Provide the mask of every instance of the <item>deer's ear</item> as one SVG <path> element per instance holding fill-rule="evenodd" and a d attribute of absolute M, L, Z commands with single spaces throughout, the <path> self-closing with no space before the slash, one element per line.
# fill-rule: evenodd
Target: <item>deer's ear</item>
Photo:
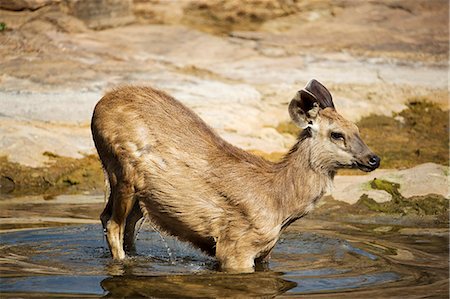
<path fill-rule="evenodd" d="M 324 109 L 328 107 L 335 108 L 334 105 L 331 94 L 326 87 L 321 84 L 321 83 L 314 79 L 310 80 L 312 81 L 309 81 L 305 88 L 308 91 L 314 95 L 318 102 L 320 107 Z"/>
<path fill-rule="evenodd" d="M 317 100 L 315 96 L 309 92 L 305 90 L 300 90 L 291 101 L 289 105 L 289 113 L 293 121 L 301 128 L 305 128 L 313 124 L 318 114 L 320 108 Z"/>

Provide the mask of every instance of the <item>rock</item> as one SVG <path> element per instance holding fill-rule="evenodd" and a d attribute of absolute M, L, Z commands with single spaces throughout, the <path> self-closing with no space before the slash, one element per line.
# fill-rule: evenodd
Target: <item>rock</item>
<path fill-rule="evenodd" d="M 154 1 L 150 2 L 145 0 L 133 0 L 133 12 L 139 21 L 143 23 L 160 24 L 180 24 L 184 15 L 184 7 L 189 4 L 188 0 L 182 2 L 168 1 Z"/>
<path fill-rule="evenodd" d="M 26 10 L 35 10 L 48 5 L 60 3 L 62 1 L 60 0 L 0 0 L 0 9 L 3 9 L 17 11 L 28 9 Z"/>
<path fill-rule="evenodd" d="M 89 28 L 98 29 L 121 26 L 128 24 L 134 21 L 134 16 L 132 12 L 133 3 L 132 0 L 76 0 L 64 2 L 68 8 L 68 13 L 84 21 Z"/>
<path fill-rule="evenodd" d="M 422 227 L 418 228 L 402 228 L 397 232 L 403 235 L 421 235 L 436 236 L 447 237 L 449 233 L 448 228 L 425 228 Z"/>
<path fill-rule="evenodd" d="M 335 176 L 334 188 L 332 195 L 334 199 L 346 202 L 351 204 L 355 203 L 364 194 L 379 203 L 385 202 L 391 200 L 392 196 L 386 191 L 371 188 L 371 182 L 376 178 L 399 184 L 399 190 L 402 196 L 407 197 L 418 196 L 422 196 L 430 194 L 437 194 L 449 198 L 448 177 L 448 167 L 443 166 L 433 163 L 425 163 L 409 169 L 401 170 L 377 170 L 366 175 L 356 176 Z"/>
<path fill-rule="evenodd" d="M 32 19 L 21 26 L 20 30 L 27 33 L 25 34 L 29 36 L 29 34 L 39 34 L 43 32 L 49 33 L 53 31 L 69 33 L 77 33 L 86 32 L 87 28 L 83 22 L 77 18 L 66 14 L 62 12 L 55 10 L 56 11 L 51 11 L 41 14 L 40 18 Z"/>
<path fill-rule="evenodd" d="M 0 133 L 3 137 L 0 141 L 0 155 L 7 155 L 11 161 L 30 166 L 40 166 L 48 160 L 42 153 L 46 151 L 69 157 L 80 157 L 80 153 L 95 153 L 90 136 L 89 123 L 95 105 L 104 92 L 58 92 L 28 93 L 0 92 L 0 121 L 2 125 Z M 185 75 L 157 73 L 153 81 L 153 86 L 167 91 L 196 112 L 226 140 L 245 149 L 258 149 L 267 153 L 276 152 L 283 152 L 293 141 L 290 136 L 284 136 L 273 129 L 278 120 L 271 115 L 271 110 L 261 99 L 261 94 L 254 88 L 248 85 L 240 84 L 230 84 L 212 80 L 205 80 Z"/>
<path fill-rule="evenodd" d="M 31 165 L 39 165 L 45 162 L 44 151 L 77 157 L 88 148 L 93 151 L 88 126 L 93 107 L 106 90 L 122 84 L 150 85 L 167 91 L 196 111 L 227 140 L 243 148 L 268 152 L 285 152 L 295 141 L 273 129 L 279 123 L 288 119 L 287 106 L 293 95 L 313 77 L 322 81 L 332 91 L 338 111 L 352 121 L 371 113 L 390 115 L 402 109 L 409 98 L 423 95 L 447 104 L 447 75 L 446 60 L 408 60 L 406 54 L 415 55 L 417 51 L 405 51 L 418 43 L 426 56 L 440 57 L 448 52 L 440 46 L 449 44 L 443 23 L 425 18 L 438 11 L 437 21 L 443 18 L 442 2 L 429 4 L 422 13 L 417 8 L 424 1 L 410 4 L 411 15 L 378 3 L 364 2 L 350 5 L 364 12 L 373 10 L 374 14 L 353 15 L 348 7 L 326 0 L 289 6 L 290 1 L 258 1 L 257 20 L 272 24 L 254 32 L 246 28 L 233 28 L 231 36 L 204 33 L 206 28 L 182 26 L 185 14 L 200 20 L 212 19 L 201 12 L 220 9 L 218 22 L 225 22 L 229 15 L 237 22 L 251 18 L 252 4 L 244 5 L 241 18 L 238 14 L 242 1 L 138 1 L 143 13 L 156 14 L 164 10 L 164 16 L 153 21 L 177 25 L 144 25 L 120 26 L 130 21 L 132 0 L 76 0 L 60 2 L 57 9 L 52 6 L 30 12 L 0 11 L 0 17 L 9 29 L 0 34 L 0 113 L 1 129 L 0 154 L 9 156 L 11 160 Z M 374 25 L 385 12 L 391 16 L 408 18 L 408 27 L 424 30 L 429 26 L 437 30 L 418 36 L 415 30 L 408 30 L 408 38 L 398 39 L 400 27 L 385 28 L 384 35 L 367 43 L 359 43 L 358 36 L 366 40 L 374 26 L 365 26 L 367 21 Z M 355 201 L 365 192 L 377 202 L 390 200 L 390 195 L 383 191 L 353 186 L 354 176 L 341 188 L 342 197 L 348 196 Z M 352 40 L 336 39 L 323 25 L 331 21 L 338 30 L 350 25 Z M 340 47 L 344 42 L 361 50 L 358 56 Z M 88 30 L 77 18 L 81 19 L 92 28 L 119 26 L 101 31 Z M 397 24 L 398 19 L 386 19 L 387 24 Z M 171 15 L 171 9 L 177 4 L 181 5 Z M 394 48 L 384 49 L 393 40 Z M 373 47 L 378 51 L 373 59 Z M 339 194 L 339 176 L 336 185 Z M 427 20 L 423 24 L 415 20 Z M 72 15 L 64 14 L 65 9 Z"/>
<path fill-rule="evenodd" d="M 7 194 L 12 192 L 15 188 L 15 183 L 13 179 L 11 177 L 5 176 L 1 175 L 3 176 L 0 176 L 0 194 Z"/>
<path fill-rule="evenodd" d="M 48 156 L 42 154 L 47 151 L 57 153 L 62 156 L 78 158 L 82 158 L 86 154 L 94 153 L 94 147 L 89 128 L 88 126 L 81 127 L 77 126 L 52 124 L 44 122 L 30 121 L 24 122 L 1 118 L 0 119 L 0 156 L 6 156 L 12 162 L 16 162 L 27 166 L 36 167 L 45 165 L 49 160 Z"/>
<path fill-rule="evenodd" d="M 389 232 L 393 230 L 393 227 L 391 226 L 380 226 L 374 229 L 375 233 L 376 232 L 384 233 Z"/>
<path fill-rule="evenodd" d="M 5 92 L 0 92 L 0 122 L 4 118 L 10 119 L 59 123 L 78 125 L 88 125 L 95 105 L 102 95 L 102 92 L 93 92 L 67 91 L 65 92 L 51 92 L 29 93 Z"/>
<path fill-rule="evenodd" d="M 439 165 L 432 163 L 425 163 L 409 169 L 389 173 L 381 177 L 400 184 L 400 192 L 403 196 L 407 197 L 425 195 L 432 193 L 441 195 L 447 198 L 450 198 L 448 179 L 449 168 L 444 166 Z"/>

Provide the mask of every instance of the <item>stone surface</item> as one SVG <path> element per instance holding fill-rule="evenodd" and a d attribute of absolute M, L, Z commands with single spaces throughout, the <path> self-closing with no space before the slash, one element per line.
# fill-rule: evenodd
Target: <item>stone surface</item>
<path fill-rule="evenodd" d="M 98 29 L 125 25 L 133 22 L 134 18 L 132 11 L 133 4 L 132 0 L 73 0 L 64 2 L 67 7 L 70 14 L 84 21 L 89 28 Z"/>
<path fill-rule="evenodd" d="M 0 9 L 13 10 L 13 11 L 28 10 L 35 10 L 47 5 L 56 4 L 62 1 L 60 0 L 0 0 Z"/>
<path fill-rule="evenodd" d="M 447 167 L 432 163 L 425 163 L 409 169 L 399 170 L 392 170 L 380 169 L 366 175 L 356 176 L 336 176 L 334 184 L 334 188 L 332 195 L 334 199 L 346 202 L 352 204 L 356 202 L 360 197 L 364 193 L 378 202 L 383 202 L 391 200 L 391 195 L 384 191 L 380 190 L 374 190 L 370 187 L 370 183 L 374 178 L 381 179 L 400 184 L 400 193 L 406 197 L 426 195 L 432 193 L 441 195 L 447 198 L 450 198 L 449 188 L 448 173 L 449 169 Z"/>
<path fill-rule="evenodd" d="M 94 153 L 95 151 L 89 127 L 85 126 L 62 124 L 52 124 L 47 122 L 25 121 L 17 121 L 0 117 L 0 155 L 8 157 L 9 161 L 14 162 L 33 167 L 43 166 L 50 159 L 42 153 L 49 152 L 68 157 L 81 158 L 85 155 Z"/>
<path fill-rule="evenodd" d="M 53 6 L 31 11 L 19 12 L 0 10 L 0 17 L 9 29 L 0 33 L 0 117 L 1 123 L 0 155 L 8 155 L 12 161 L 35 166 L 45 163 L 44 151 L 76 157 L 92 145 L 88 125 L 94 105 L 107 90 L 122 84 L 151 85 L 165 90 L 192 108 L 226 139 L 242 148 L 271 152 L 285 152 L 293 143 L 292 137 L 283 136 L 274 129 L 279 122 L 288 120 L 287 105 L 294 94 L 312 78 L 322 81 L 334 93 L 336 109 L 347 118 L 355 121 L 371 113 L 389 115 L 405 108 L 404 104 L 409 98 L 426 97 L 444 107 L 448 107 L 447 73 L 448 27 L 441 20 L 448 16 L 442 13 L 443 2 L 406 1 L 400 4 L 385 5 L 381 3 L 358 2 L 352 5 L 347 1 L 336 2 L 324 0 L 287 7 L 282 0 L 257 2 L 258 27 L 248 23 L 253 7 L 248 5 L 243 6 L 241 16 L 236 13 L 237 1 L 141 1 L 135 1 L 144 15 L 147 9 L 155 9 L 165 15 L 155 23 L 125 26 L 93 32 L 78 19 Z M 70 1 L 69 12 L 86 20 L 103 18 L 118 25 L 117 18 L 129 14 L 130 1 L 83 1 Z M 232 17 L 234 24 L 224 23 L 229 33 L 211 34 L 211 30 L 227 20 L 228 16 Z M 338 30 L 349 33 L 349 38 L 335 39 Z M 211 20 L 211 15 L 197 14 L 202 8 L 216 16 L 217 20 Z M 212 11 L 221 5 L 225 5 L 219 14 Z M 352 8 L 367 14 L 352 14 Z M 367 39 L 372 33 L 377 36 L 368 43 Z M 405 27 L 398 26 L 403 19 Z M 432 46 L 429 38 L 436 41 Z M 100 9 L 111 4 L 109 9 Z"/>

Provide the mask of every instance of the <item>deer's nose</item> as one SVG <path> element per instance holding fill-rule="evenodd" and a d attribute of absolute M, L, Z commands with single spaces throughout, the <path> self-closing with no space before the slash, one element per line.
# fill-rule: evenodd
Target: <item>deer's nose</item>
<path fill-rule="evenodd" d="M 368 162 L 371 167 L 374 168 L 374 169 L 379 167 L 381 159 L 376 155 L 373 155 L 369 157 L 369 161 Z"/>

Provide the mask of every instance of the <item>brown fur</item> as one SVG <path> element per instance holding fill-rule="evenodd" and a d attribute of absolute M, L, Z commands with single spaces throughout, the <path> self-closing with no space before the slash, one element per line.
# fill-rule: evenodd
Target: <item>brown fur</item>
<path fill-rule="evenodd" d="M 255 259 L 260 260 L 268 256 L 282 232 L 290 223 L 308 213 L 330 186 L 336 169 L 343 167 L 355 167 L 355 161 L 349 162 L 350 157 L 366 155 L 370 152 L 359 137 L 356 126 L 339 116 L 333 108 L 320 109 L 315 117 L 311 118 L 321 129 L 306 128 L 297 143 L 280 163 L 273 163 L 248 153 L 224 141 L 192 111 L 162 91 L 146 87 L 123 87 L 105 95 L 96 106 L 92 120 L 92 132 L 94 141 L 109 181 L 111 191 L 106 207 L 101 217 L 113 258 L 122 259 L 134 245 L 134 231 L 136 222 L 145 214 L 153 226 L 184 241 L 188 241 L 202 250 L 217 257 L 224 271 L 252 272 Z M 330 127 L 336 127 L 350 136 L 347 146 L 330 140 L 329 133 Z M 297 113 L 295 105 L 289 108 L 293 114 Z M 298 117 L 308 117 L 301 110 Z"/>

